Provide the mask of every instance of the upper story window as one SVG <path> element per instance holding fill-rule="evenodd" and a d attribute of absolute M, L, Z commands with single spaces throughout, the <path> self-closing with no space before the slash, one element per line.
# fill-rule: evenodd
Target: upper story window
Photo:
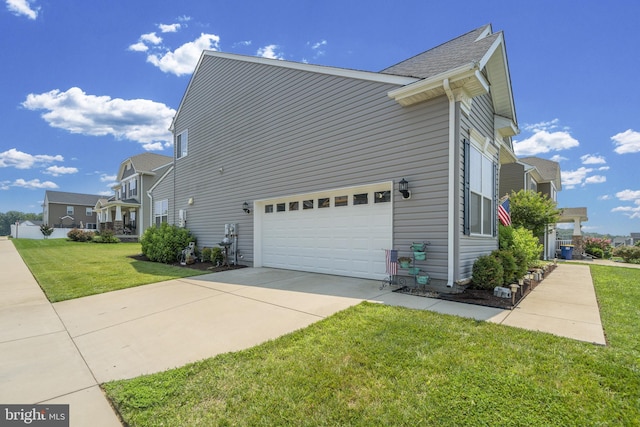
<path fill-rule="evenodd" d="M 67 205 L 66 210 L 67 215 L 74 215 L 74 207 L 72 206 L 68 206 Z"/>
<path fill-rule="evenodd" d="M 186 130 L 176 135 L 175 145 L 176 149 L 176 158 L 181 158 L 186 156 L 188 152 L 188 131 Z"/>
<path fill-rule="evenodd" d="M 92 217 L 93 215 L 93 209 L 88 207 L 87 208 L 85 213 L 87 217 Z"/>
<path fill-rule="evenodd" d="M 137 181 L 135 178 L 129 181 L 129 187 L 128 196 L 130 197 L 137 196 Z"/>

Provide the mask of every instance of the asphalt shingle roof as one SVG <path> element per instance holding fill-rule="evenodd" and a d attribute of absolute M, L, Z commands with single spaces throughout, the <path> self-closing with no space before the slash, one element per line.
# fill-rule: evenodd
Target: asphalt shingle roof
<path fill-rule="evenodd" d="M 87 194 L 54 191 L 46 190 L 45 196 L 49 203 L 76 205 L 94 206 L 100 198 L 104 196 Z"/>
<path fill-rule="evenodd" d="M 478 40 L 478 39 L 487 29 L 491 25 L 485 25 L 454 39 L 383 70 L 380 72 L 382 73 L 414 77 L 426 79 L 473 62 L 478 62 L 482 59 L 494 42 L 499 37 L 500 32 L 489 35 Z"/>

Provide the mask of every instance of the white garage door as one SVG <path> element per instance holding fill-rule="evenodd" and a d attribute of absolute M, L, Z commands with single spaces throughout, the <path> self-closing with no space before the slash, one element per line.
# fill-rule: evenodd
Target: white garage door
<path fill-rule="evenodd" d="M 385 277 L 385 248 L 390 248 L 392 243 L 392 211 L 391 182 L 372 186 L 342 189 L 264 201 L 255 204 L 260 239 L 256 243 L 256 252 L 261 250 L 260 265 L 271 267 L 375 279 Z"/>

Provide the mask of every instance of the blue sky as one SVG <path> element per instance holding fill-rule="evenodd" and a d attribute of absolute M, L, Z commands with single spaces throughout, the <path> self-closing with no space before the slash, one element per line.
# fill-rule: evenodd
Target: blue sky
<path fill-rule="evenodd" d="M 171 135 L 167 130 L 203 48 L 213 50 L 370 71 L 378 71 L 490 22 L 495 31 L 504 31 L 520 133 L 515 139 L 516 154 L 560 161 L 563 182 L 558 207 L 587 207 L 589 219 L 582 230 L 619 235 L 640 231 L 640 182 L 637 169 L 640 165 L 640 85 L 636 82 L 640 61 L 639 3 L 631 0 L 614 1 L 458 1 L 314 1 L 292 0 L 288 1 L 42 0 L 2 0 L 0 11 L 0 113 L 5 128 L 0 143 L 0 211 L 40 212 L 45 189 L 109 195 L 121 160 L 147 150 L 171 156 Z"/>

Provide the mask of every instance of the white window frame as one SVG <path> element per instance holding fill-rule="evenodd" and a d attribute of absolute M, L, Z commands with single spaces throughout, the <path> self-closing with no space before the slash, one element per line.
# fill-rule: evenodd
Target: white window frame
<path fill-rule="evenodd" d="M 159 226 L 163 223 L 168 222 L 168 199 L 163 199 L 154 202 L 154 225 Z"/>
<path fill-rule="evenodd" d="M 74 215 L 74 207 L 72 206 L 67 206 L 66 209 L 66 214 L 70 216 Z"/>
<path fill-rule="evenodd" d="M 92 217 L 93 215 L 93 209 L 88 207 L 87 207 L 85 211 L 85 215 L 88 217 Z"/>
<path fill-rule="evenodd" d="M 496 182 L 494 164 L 494 160 L 486 154 L 479 148 L 477 144 L 472 143 L 470 146 L 471 161 L 470 166 L 470 205 L 469 209 L 470 233 L 473 236 L 490 237 L 494 236 L 495 226 L 495 217 L 494 213 L 496 208 L 495 202 Z"/>
<path fill-rule="evenodd" d="M 176 147 L 176 160 L 187 156 L 188 152 L 188 130 L 185 130 L 176 135 L 175 145 Z"/>

